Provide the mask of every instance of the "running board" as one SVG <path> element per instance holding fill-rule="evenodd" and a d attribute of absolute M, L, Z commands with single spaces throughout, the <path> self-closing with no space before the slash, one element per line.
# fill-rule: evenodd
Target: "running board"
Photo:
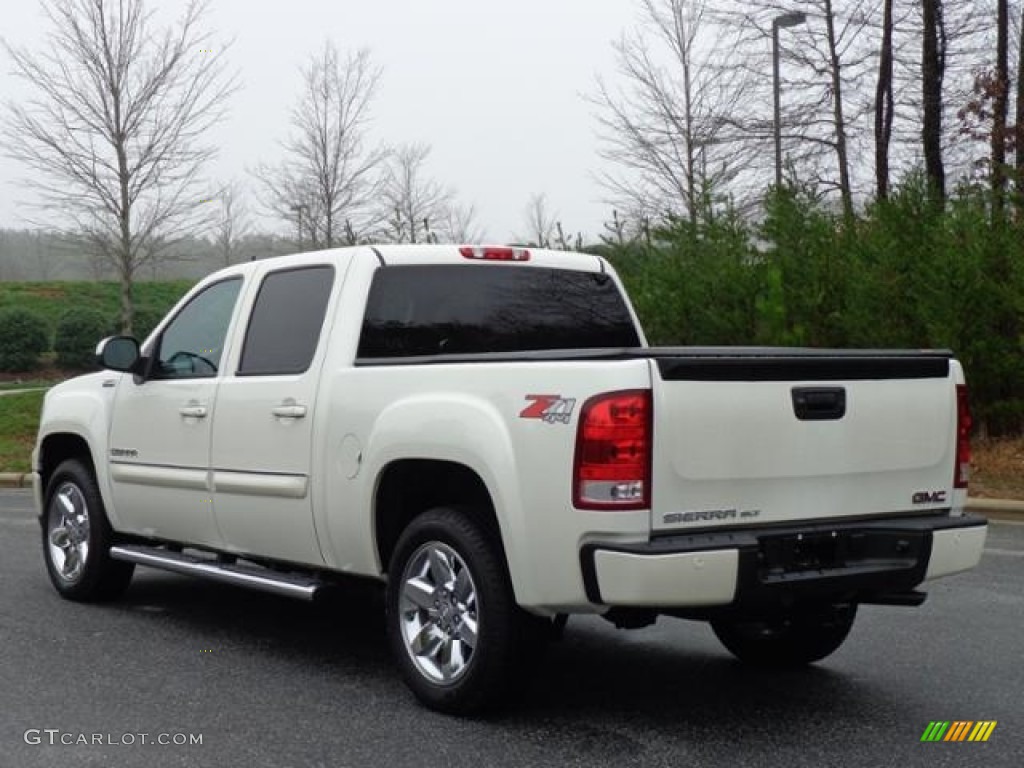
<path fill-rule="evenodd" d="M 129 562 L 186 575 L 194 576 L 224 583 L 251 588 L 278 595 L 312 601 L 325 584 L 317 578 L 300 574 L 279 573 L 259 568 L 222 563 L 160 548 L 134 545 L 112 546 L 109 553 L 112 559 Z"/>

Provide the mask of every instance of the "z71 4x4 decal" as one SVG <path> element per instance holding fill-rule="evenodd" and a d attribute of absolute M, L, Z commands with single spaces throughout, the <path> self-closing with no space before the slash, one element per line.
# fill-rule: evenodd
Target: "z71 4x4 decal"
<path fill-rule="evenodd" d="M 533 402 L 520 412 L 520 418 L 529 419 L 539 419 L 547 423 L 560 422 L 564 424 L 569 424 L 575 404 L 575 398 L 565 398 L 559 395 L 527 395 L 526 400 Z"/>

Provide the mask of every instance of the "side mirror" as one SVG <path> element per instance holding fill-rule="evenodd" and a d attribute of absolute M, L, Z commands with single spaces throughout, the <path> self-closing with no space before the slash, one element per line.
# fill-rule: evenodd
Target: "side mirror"
<path fill-rule="evenodd" d="M 138 372 L 138 366 L 141 359 L 138 341 L 132 337 L 124 336 L 114 336 L 103 339 L 96 348 L 96 356 L 97 364 L 103 368 L 116 371 L 134 373 Z"/>

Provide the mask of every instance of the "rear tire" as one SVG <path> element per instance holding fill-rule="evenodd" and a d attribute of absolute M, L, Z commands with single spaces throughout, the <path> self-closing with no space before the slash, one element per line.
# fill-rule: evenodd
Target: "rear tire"
<path fill-rule="evenodd" d="M 712 628 L 717 637 L 730 652 L 745 663 L 766 667 L 789 667 L 805 665 L 827 657 L 841 646 L 851 630 L 857 611 L 857 604 L 837 604 L 796 612 L 767 620 L 753 620 L 735 619 L 712 621 Z"/>
<path fill-rule="evenodd" d="M 119 597 L 129 585 L 135 564 L 112 560 L 109 555 L 113 535 L 91 467 L 77 458 L 62 462 L 53 474 L 46 488 L 42 536 L 44 559 L 49 577 L 57 591 L 66 599 L 85 602 L 107 601 Z"/>
<path fill-rule="evenodd" d="M 525 613 L 516 603 L 499 541 L 474 510 L 435 508 L 414 519 L 400 536 L 390 562 L 386 602 L 388 639 L 406 683 L 418 699 L 429 708 L 446 713 L 470 714 L 493 708 L 504 702 L 519 679 L 524 660 L 540 650 L 545 622 Z"/>

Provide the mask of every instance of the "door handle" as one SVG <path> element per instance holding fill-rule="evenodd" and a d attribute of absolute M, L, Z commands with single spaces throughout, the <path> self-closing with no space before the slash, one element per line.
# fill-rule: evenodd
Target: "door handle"
<path fill-rule="evenodd" d="M 207 409 L 205 406 L 197 405 L 188 405 L 179 409 L 179 413 L 184 417 L 191 418 L 205 418 L 207 415 Z"/>
<path fill-rule="evenodd" d="M 272 409 L 272 413 L 276 418 L 295 419 L 305 418 L 307 411 L 306 406 L 292 403 L 284 403 Z"/>

